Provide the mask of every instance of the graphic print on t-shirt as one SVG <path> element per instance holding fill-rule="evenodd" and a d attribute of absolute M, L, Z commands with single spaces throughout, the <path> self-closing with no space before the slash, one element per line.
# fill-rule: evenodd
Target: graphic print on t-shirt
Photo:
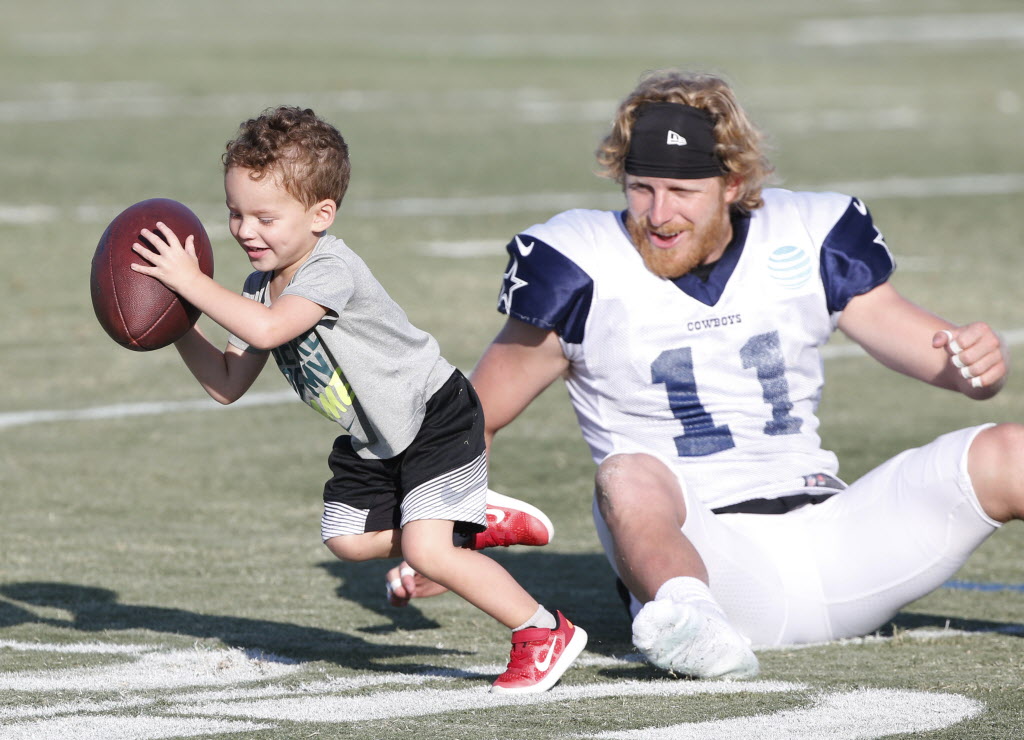
<path fill-rule="evenodd" d="M 275 359 L 281 371 L 303 401 L 325 417 L 340 424 L 348 431 L 355 417 L 353 410 L 355 398 L 350 385 L 333 361 L 314 332 L 311 332 L 273 350 Z"/>

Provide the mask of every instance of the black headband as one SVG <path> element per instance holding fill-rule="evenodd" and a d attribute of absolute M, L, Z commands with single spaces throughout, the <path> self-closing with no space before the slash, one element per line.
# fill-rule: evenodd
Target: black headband
<path fill-rule="evenodd" d="M 709 112 L 679 103 L 659 102 L 643 104 L 637 110 L 631 136 L 630 147 L 624 163 L 626 173 L 631 175 L 683 179 L 699 179 L 727 174 L 727 169 L 715 152 L 714 124 Z"/>

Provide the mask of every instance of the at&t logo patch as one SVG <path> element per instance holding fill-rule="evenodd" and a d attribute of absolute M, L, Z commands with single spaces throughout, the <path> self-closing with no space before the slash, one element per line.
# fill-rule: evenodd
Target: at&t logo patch
<path fill-rule="evenodd" d="M 813 266 L 811 258 L 802 248 L 794 246 L 783 246 L 775 249 L 768 258 L 767 269 L 773 279 L 785 288 L 794 290 L 803 287 L 811 278 L 813 274 Z"/>

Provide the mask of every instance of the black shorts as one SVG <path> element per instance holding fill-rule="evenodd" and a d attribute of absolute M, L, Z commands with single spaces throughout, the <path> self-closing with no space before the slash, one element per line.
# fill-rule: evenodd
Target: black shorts
<path fill-rule="evenodd" d="M 321 535 L 324 542 L 331 537 L 402 528 L 409 520 L 440 519 L 454 521 L 458 532 L 473 533 L 486 529 L 487 472 L 483 412 L 478 398 L 470 383 L 458 369 L 445 383 L 426 403 L 424 420 L 413 442 L 397 456 L 383 460 L 362 458 L 353 450 L 350 437 L 344 434 L 336 439 L 329 461 L 333 476 L 324 487 L 324 510 Z"/>

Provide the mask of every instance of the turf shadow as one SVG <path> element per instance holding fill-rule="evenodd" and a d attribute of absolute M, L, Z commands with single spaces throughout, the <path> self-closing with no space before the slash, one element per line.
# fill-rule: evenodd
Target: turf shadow
<path fill-rule="evenodd" d="M 373 643 L 344 632 L 274 621 L 222 615 L 209 615 L 183 609 L 119 603 L 117 592 L 100 587 L 48 582 L 20 582 L 0 585 L 0 595 L 19 603 L 0 602 L 0 626 L 9 627 L 19 624 L 32 623 L 89 633 L 104 633 L 121 630 L 145 630 L 219 641 L 228 646 L 258 653 L 267 653 L 302 661 L 328 661 L 344 667 L 365 671 L 375 670 L 388 672 L 408 670 L 411 665 L 422 669 L 422 659 L 402 665 L 390 661 L 395 658 L 468 654 L 461 651 L 422 645 L 393 645 Z M 60 609 L 72 615 L 70 619 L 43 617 L 24 607 L 24 605 Z M 389 660 L 386 666 L 379 660 Z"/>
<path fill-rule="evenodd" d="M 520 548 L 516 550 L 488 550 L 487 554 L 499 562 L 541 603 L 552 610 L 557 609 L 586 629 L 590 638 L 587 650 L 600 654 L 619 655 L 632 651 L 630 621 L 616 591 L 615 578 L 603 554 L 568 554 L 539 549 Z M 331 560 L 317 564 L 340 582 L 335 591 L 340 598 L 353 601 L 381 616 L 386 622 L 360 629 L 363 633 L 382 634 L 403 630 L 409 631 L 434 629 L 440 626 L 428 613 L 433 610 L 427 605 L 434 599 L 415 600 L 405 607 L 392 607 L 386 603 L 384 579 L 387 571 L 398 562 L 381 562 L 353 563 Z M 451 594 L 443 594 L 435 599 L 459 598 Z"/>

